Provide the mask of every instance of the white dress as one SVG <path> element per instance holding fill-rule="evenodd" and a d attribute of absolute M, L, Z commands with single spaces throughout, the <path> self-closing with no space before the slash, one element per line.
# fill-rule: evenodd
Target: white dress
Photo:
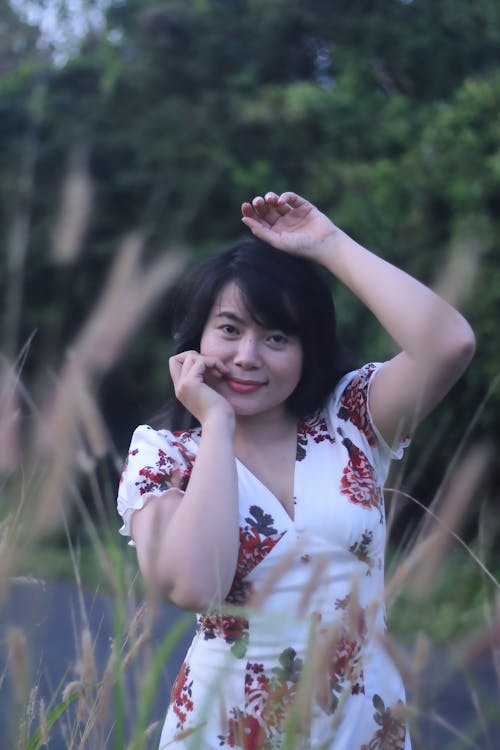
<path fill-rule="evenodd" d="M 404 714 L 404 691 L 400 676 L 382 644 L 385 630 L 384 590 L 384 552 L 386 532 L 382 489 L 391 459 L 401 457 L 404 445 L 392 452 L 374 428 L 366 405 L 369 385 L 380 364 L 371 363 L 343 377 L 322 412 L 298 424 L 294 485 L 295 511 L 293 521 L 273 494 L 238 460 L 240 545 L 236 576 L 223 608 L 197 615 L 198 629 L 174 684 L 159 747 L 180 750 L 236 748 L 247 750 L 278 750 L 292 725 L 296 734 L 292 746 L 297 750 L 411 750 Z M 200 440 L 200 429 L 182 432 L 158 431 L 143 425 L 135 430 L 119 489 L 118 509 L 125 523 L 119 532 L 129 535 L 131 514 L 150 497 L 187 484 Z"/>

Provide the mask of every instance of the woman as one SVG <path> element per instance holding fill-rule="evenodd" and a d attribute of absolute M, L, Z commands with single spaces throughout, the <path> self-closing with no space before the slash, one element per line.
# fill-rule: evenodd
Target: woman
<path fill-rule="evenodd" d="M 134 434 L 118 498 L 124 533 L 131 533 L 144 579 L 181 607 L 197 611 L 198 630 L 175 683 L 159 747 L 275 749 L 293 735 L 291 747 L 330 750 L 410 749 L 404 714 L 404 693 L 399 675 L 384 649 L 383 562 L 385 534 L 382 488 L 391 459 L 401 457 L 408 438 L 420 421 L 444 396 L 469 363 L 474 350 L 474 335 L 462 316 L 425 286 L 356 243 L 306 200 L 293 193 L 269 193 L 242 205 L 243 222 L 255 236 L 207 262 L 196 279 L 191 307 L 177 334 L 177 352 L 169 362 L 177 401 L 175 426 L 184 427 L 183 414 L 191 416 L 190 428 L 175 432 L 140 426 Z M 318 267 L 328 270 L 371 310 L 402 350 L 390 361 L 349 371 L 337 340 L 332 296 Z"/>

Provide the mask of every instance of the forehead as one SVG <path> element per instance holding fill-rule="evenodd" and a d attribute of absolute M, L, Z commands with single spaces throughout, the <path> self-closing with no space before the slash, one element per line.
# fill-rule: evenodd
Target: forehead
<path fill-rule="evenodd" d="M 240 317 L 248 318 L 250 315 L 246 302 L 239 286 L 234 282 L 229 282 L 220 291 L 216 298 L 211 312 L 211 316 L 215 316 L 228 311 L 236 314 Z"/>
<path fill-rule="evenodd" d="M 250 288 L 240 286 L 238 281 L 231 280 L 222 287 L 215 300 L 206 322 L 225 315 L 238 320 L 246 324 L 252 322 L 264 329 L 278 329 L 293 335 L 298 334 L 298 325 L 290 305 L 285 301 L 283 292 L 265 283 L 266 279 L 254 278 L 257 284 Z"/>

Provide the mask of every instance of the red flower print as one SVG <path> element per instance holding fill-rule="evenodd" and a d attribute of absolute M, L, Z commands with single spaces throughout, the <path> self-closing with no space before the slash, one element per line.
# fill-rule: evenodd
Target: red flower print
<path fill-rule="evenodd" d="M 297 658 L 295 650 L 287 647 L 279 656 L 279 664 L 271 670 L 271 675 L 265 674 L 263 664 L 247 662 L 245 684 L 246 710 L 262 719 L 268 736 L 278 734 L 284 731 L 286 721 L 295 698 L 297 685 L 303 665 L 301 659 Z"/>
<path fill-rule="evenodd" d="M 373 531 L 365 531 L 362 535 L 361 539 L 355 542 L 350 546 L 349 550 L 359 561 L 364 562 L 368 566 L 367 575 L 371 575 L 371 571 L 374 564 L 373 558 L 369 555 L 369 551 L 373 538 Z"/>
<path fill-rule="evenodd" d="M 233 709 L 233 715 L 228 722 L 228 733 L 226 737 L 220 736 L 221 745 L 226 744 L 230 747 L 237 747 L 246 750 L 263 750 L 264 730 L 260 724 L 256 717 L 245 713 L 237 709 Z"/>
<path fill-rule="evenodd" d="M 331 443 L 335 443 L 335 437 L 330 435 L 325 418 L 318 415 L 300 422 L 298 426 L 297 445 L 297 461 L 303 460 L 306 455 L 306 449 L 309 437 L 313 439 L 315 443 L 320 443 L 324 441 Z"/>
<path fill-rule="evenodd" d="M 245 604 L 252 590 L 251 582 L 243 580 L 269 553 L 285 532 L 278 532 L 274 526 L 274 520 L 271 515 L 264 512 L 259 506 L 254 505 L 249 508 L 249 516 L 245 518 L 247 525 L 240 529 L 240 541 L 236 573 L 230 590 L 225 600 L 227 604 L 240 605 Z M 242 617 L 234 616 L 226 616 L 218 611 L 203 615 L 199 619 L 199 628 L 205 639 L 221 637 L 231 646 L 231 651 L 236 658 L 241 658 L 245 655 L 248 642 L 248 620 Z"/>
<path fill-rule="evenodd" d="M 199 632 L 204 633 L 204 639 L 207 640 L 219 637 L 224 638 L 225 642 L 232 645 L 231 652 L 238 658 L 242 658 L 245 654 L 248 643 L 249 632 L 248 629 L 248 620 L 244 618 L 232 616 L 224 616 L 217 613 L 210 613 L 199 617 Z"/>
<path fill-rule="evenodd" d="M 329 708 L 329 713 L 334 713 L 337 707 L 340 694 L 345 688 L 346 682 L 350 684 L 351 695 L 364 693 L 364 681 L 362 665 L 363 641 L 343 636 L 337 643 L 336 650 L 330 666 L 329 675 L 329 679 L 331 695 L 331 700 Z"/>
<path fill-rule="evenodd" d="M 177 729 L 182 731 L 187 718 L 187 714 L 193 711 L 194 705 L 192 699 L 192 680 L 188 682 L 190 671 L 189 665 L 183 663 L 173 685 L 170 698 L 170 703 L 172 704 L 173 710 L 178 719 Z"/>
<path fill-rule="evenodd" d="M 244 604 L 251 589 L 250 585 L 243 580 L 269 553 L 281 538 L 285 532 L 278 532 L 273 526 L 274 520 L 270 514 L 265 513 L 259 506 L 254 505 L 249 508 L 250 514 L 245 520 L 248 524 L 240 530 L 240 541 L 236 573 L 231 589 L 226 599 L 228 603 Z"/>
<path fill-rule="evenodd" d="M 153 466 L 146 466 L 140 469 L 139 474 L 141 479 L 135 483 L 141 495 L 156 491 L 164 491 L 173 487 L 185 490 L 188 483 L 196 456 L 193 452 L 189 450 L 181 439 L 177 441 L 168 441 L 170 445 L 179 451 L 181 459 L 177 460 L 171 456 L 164 450 L 160 448 L 157 452 L 158 459 Z M 183 437 L 185 441 L 190 433 L 183 433 Z"/>
<path fill-rule="evenodd" d="M 256 530 L 246 528 L 240 530 L 240 540 L 239 555 L 237 567 L 237 575 L 243 577 L 249 574 L 264 558 L 272 549 L 283 534 L 276 535 L 277 538 L 267 537 L 262 538 Z"/>
<path fill-rule="evenodd" d="M 351 422 L 368 438 L 368 443 L 372 446 L 376 444 L 376 438 L 368 414 L 367 395 L 369 382 L 372 374 L 376 367 L 372 362 L 358 371 L 345 390 L 341 398 L 339 410 L 337 416 L 342 420 Z"/>
<path fill-rule="evenodd" d="M 373 705 L 375 709 L 374 717 L 375 721 L 380 727 L 368 744 L 363 744 L 360 750 L 404 750 L 405 745 L 406 729 L 405 725 L 399 717 L 393 715 L 391 708 L 386 708 L 383 699 L 378 695 L 373 696 Z M 402 707 L 403 703 L 399 700 L 396 706 Z"/>
<path fill-rule="evenodd" d="M 182 457 L 188 466 L 192 467 L 196 457 L 196 455 L 186 447 L 183 441 L 172 441 L 171 444 L 173 447 L 177 447 Z"/>
<path fill-rule="evenodd" d="M 179 438 L 180 442 L 185 443 L 193 437 L 199 438 L 201 435 L 201 428 L 197 427 L 199 428 L 195 428 L 187 430 L 174 430 L 171 434 L 176 437 Z"/>
<path fill-rule="evenodd" d="M 343 437 L 342 443 L 348 451 L 349 459 L 347 466 L 344 467 L 341 479 L 341 493 L 346 495 L 351 502 L 361 505 L 366 508 L 375 508 L 379 511 L 382 522 L 382 498 L 380 490 L 377 485 L 374 470 L 363 451 L 358 447 L 347 437 Z M 342 435 L 342 432 L 339 428 L 338 432 Z"/>
<path fill-rule="evenodd" d="M 326 663 L 327 673 L 330 691 L 329 704 L 322 706 L 327 713 L 332 714 L 336 711 L 341 693 L 347 689 L 352 695 L 364 693 L 363 654 L 366 644 L 368 630 L 365 610 L 359 607 L 354 610 L 350 607 L 352 595 L 348 593 L 345 597 L 337 599 L 334 604 L 334 609 L 343 611 L 342 622 L 342 627 L 339 632 L 324 628 L 320 628 L 318 632 L 328 642 L 335 634 L 335 638 L 331 645 L 332 649 L 331 654 Z"/>
<path fill-rule="evenodd" d="M 226 598 L 225 602 L 229 604 L 240 605 L 244 605 L 249 599 L 253 591 L 252 583 L 238 576 L 238 570 L 235 577 L 233 580 L 231 588 Z"/>
<path fill-rule="evenodd" d="M 220 744 L 250 750 L 271 750 L 281 745 L 276 744 L 284 730 L 286 721 L 296 695 L 297 684 L 302 670 L 302 661 L 297 657 L 294 649 L 288 647 L 279 655 L 279 664 L 266 674 L 264 664 L 257 662 L 247 662 L 245 673 L 245 712 L 233 707 L 230 713 L 228 734 L 219 736 Z"/>

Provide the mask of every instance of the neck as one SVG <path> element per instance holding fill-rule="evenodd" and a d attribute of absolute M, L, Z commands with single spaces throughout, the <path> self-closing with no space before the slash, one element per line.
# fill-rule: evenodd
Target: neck
<path fill-rule="evenodd" d="M 291 431 L 295 432 L 297 428 L 297 419 L 285 411 L 281 411 L 268 414 L 253 415 L 248 417 L 242 416 L 237 416 L 234 441 L 236 448 L 240 445 L 247 444 L 251 442 L 262 444 L 274 443 L 281 440 L 289 435 Z"/>

